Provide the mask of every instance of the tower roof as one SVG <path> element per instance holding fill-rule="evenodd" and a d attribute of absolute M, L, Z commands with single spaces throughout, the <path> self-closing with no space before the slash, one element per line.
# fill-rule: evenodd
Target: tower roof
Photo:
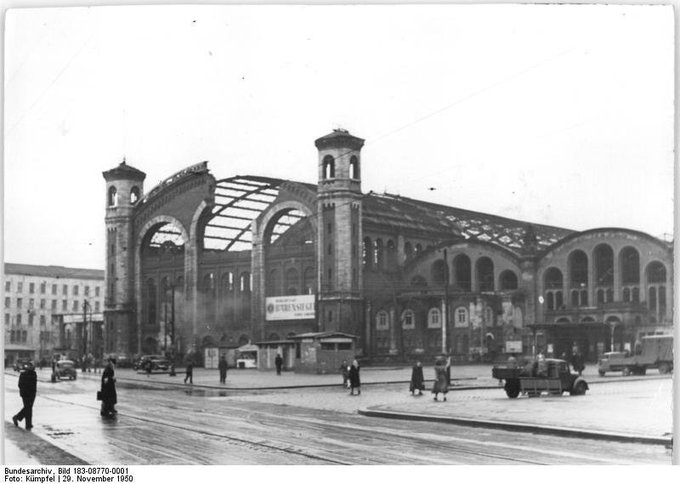
<path fill-rule="evenodd" d="M 317 149 L 334 148 L 338 148 L 345 147 L 357 150 L 361 149 L 365 140 L 351 135 L 347 130 L 341 129 L 334 129 L 331 133 L 317 139 L 315 142 Z"/>
<path fill-rule="evenodd" d="M 147 175 L 144 172 L 129 165 L 127 165 L 124 158 L 123 161 L 116 167 L 110 170 L 103 172 L 103 175 L 106 181 L 111 181 L 124 179 L 125 180 L 136 180 L 143 181 Z"/>

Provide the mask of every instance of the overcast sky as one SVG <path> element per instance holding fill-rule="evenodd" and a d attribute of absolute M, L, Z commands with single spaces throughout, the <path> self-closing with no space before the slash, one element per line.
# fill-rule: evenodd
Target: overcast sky
<path fill-rule="evenodd" d="M 656 236 L 673 232 L 673 19 L 671 6 L 462 5 L 392 6 L 167 6 L 13 10 L 7 14 L 5 69 L 4 248 L 6 261 L 103 269 L 105 184 L 101 173 L 123 160 L 147 173 L 145 191 L 180 169 L 205 159 L 217 179 L 244 174 L 259 174 L 314 183 L 317 177 L 315 139 L 340 126 L 365 139 L 362 172 L 364 191 L 388 192 L 477 211 L 578 230 L 609 226 L 629 227 Z"/>

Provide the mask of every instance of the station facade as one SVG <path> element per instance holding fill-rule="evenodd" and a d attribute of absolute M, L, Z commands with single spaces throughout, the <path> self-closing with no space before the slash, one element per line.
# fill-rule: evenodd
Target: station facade
<path fill-rule="evenodd" d="M 274 342 L 295 342 L 297 334 L 337 332 L 356 336 L 356 355 L 374 362 L 423 360 L 427 363 L 443 352 L 460 362 L 497 358 L 508 352 L 530 354 L 537 351 L 569 354 L 576 345 L 589 361 L 606 351 L 633 349 L 643 335 L 672 332 L 672 243 L 627 228 L 600 228 L 579 232 L 387 194 L 364 193 L 361 186 L 362 140 L 340 129 L 316 140 L 318 184 L 256 176 L 213 177 L 205 161 L 186 168 L 144 193 L 144 173 L 124 162 L 105 173 L 107 250 L 105 284 L 104 349 L 106 353 L 128 355 L 171 352 L 177 355 L 200 354 L 205 347 Z"/>

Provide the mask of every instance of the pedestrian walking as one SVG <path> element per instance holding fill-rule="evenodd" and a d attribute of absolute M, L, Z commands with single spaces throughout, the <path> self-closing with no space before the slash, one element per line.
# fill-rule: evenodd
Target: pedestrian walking
<path fill-rule="evenodd" d="M 446 401 L 446 395 L 448 392 L 448 388 L 446 372 L 446 360 L 443 358 L 438 358 L 435 364 L 435 380 L 433 386 L 432 392 L 434 395 L 434 400 L 438 402 L 438 394 L 441 393 L 443 394 L 443 401 Z"/>
<path fill-rule="evenodd" d="M 579 350 L 575 348 L 572 355 L 572 365 L 575 371 L 580 375 L 581 375 L 585 368 L 584 359 Z"/>
<path fill-rule="evenodd" d="M 423 369 L 420 361 L 417 361 L 415 365 L 413 366 L 410 385 L 410 391 L 412 395 L 415 395 L 415 392 L 418 391 L 418 396 L 422 396 L 422 392 L 425 388 L 424 383 Z"/>
<path fill-rule="evenodd" d="M 342 375 L 343 379 L 343 388 L 349 388 L 349 367 L 346 360 L 343 360 L 342 364 L 341 364 L 339 369 Z"/>
<path fill-rule="evenodd" d="M 28 362 L 25 369 L 21 373 L 19 377 L 18 385 L 20 392 L 20 396 L 23 402 L 23 407 L 20 412 L 13 416 L 12 418 L 14 425 L 18 427 L 18 422 L 25 418 L 25 428 L 30 431 L 33 427 L 32 420 L 32 411 L 37 391 L 37 376 L 32 362 Z"/>
<path fill-rule="evenodd" d="M 100 414 L 102 417 L 113 418 L 117 412 L 114 407 L 117 403 L 117 394 L 115 384 L 116 381 L 114 367 L 114 361 L 111 357 L 107 362 L 101 378 L 101 388 L 99 396 L 101 399 L 101 405 Z"/>
<path fill-rule="evenodd" d="M 220 383 L 222 384 L 226 383 L 227 372 L 227 368 L 228 366 L 224 355 L 223 355 L 220 360 L 218 365 L 220 377 Z"/>
<path fill-rule="evenodd" d="M 283 360 L 280 354 L 277 354 L 276 358 L 275 359 L 275 363 L 277 375 L 281 375 L 281 372 L 283 364 Z"/>
<path fill-rule="evenodd" d="M 350 395 L 354 395 L 354 390 L 357 389 L 357 395 L 361 395 L 361 391 L 360 386 L 361 386 L 360 377 L 360 369 L 358 361 L 354 359 L 350 368 L 349 371 L 350 391 Z"/>
<path fill-rule="evenodd" d="M 153 367 L 153 363 L 151 359 L 147 359 L 147 360 L 145 364 L 145 369 L 147 376 L 148 378 L 152 372 Z"/>
<path fill-rule="evenodd" d="M 190 384 L 193 384 L 193 363 L 190 359 L 187 363 L 186 367 L 184 383 L 187 383 L 188 380 Z"/>

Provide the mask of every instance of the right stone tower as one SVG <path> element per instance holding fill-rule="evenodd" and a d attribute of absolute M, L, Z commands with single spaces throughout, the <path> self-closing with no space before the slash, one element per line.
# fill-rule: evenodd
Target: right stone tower
<path fill-rule="evenodd" d="M 318 318 L 320 331 L 338 331 L 350 333 L 358 336 L 362 334 L 363 309 L 362 294 L 363 279 L 361 263 L 362 219 L 361 164 L 361 150 L 365 140 L 353 136 L 345 130 L 337 129 L 331 133 L 316 140 L 315 144 L 318 150 L 318 235 Z"/>

